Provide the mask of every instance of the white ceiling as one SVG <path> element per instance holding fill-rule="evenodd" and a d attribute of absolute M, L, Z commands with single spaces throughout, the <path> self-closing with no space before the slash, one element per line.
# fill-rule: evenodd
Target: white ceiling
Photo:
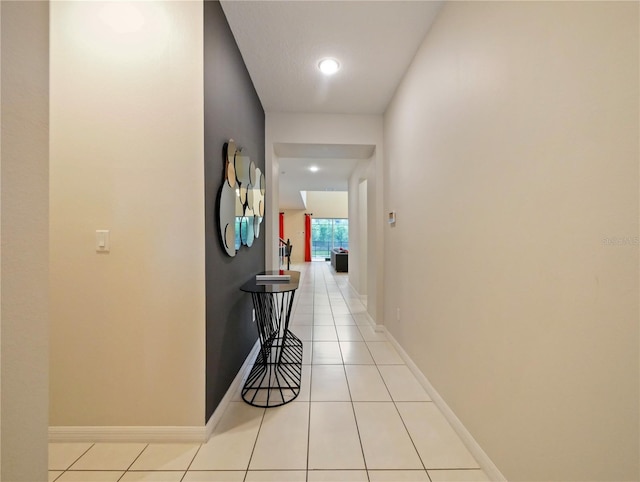
<path fill-rule="evenodd" d="M 275 143 L 274 152 L 279 158 L 280 174 L 279 209 L 306 209 L 301 191 L 347 191 L 349 178 L 359 161 L 371 158 L 376 147 L 372 145 L 299 144 L 287 143 Z M 319 168 L 315 173 L 309 169 L 313 166 Z"/>
<path fill-rule="evenodd" d="M 383 113 L 439 10 L 442 1 L 386 1 L 304 0 L 282 1 L 260 0 L 221 0 L 222 6 L 265 112 L 331 113 L 336 114 L 379 114 Z M 322 145 L 280 145 L 281 176 L 280 189 L 280 209 L 303 209 L 299 190 L 346 190 L 348 177 L 363 154 L 354 146 L 340 152 L 323 153 Z M 322 76 L 317 67 L 318 60 L 325 57 L 335 57 L 341 62 L 341 69 L 331 77 Z M 308 170 L 311 160 L 322 169 L 312 177 Z"/>
<path fill-rule="evenodd" d="M 442 2 L 426 1 L 323 1 L 309 0 L 281 1 L 253 1 L 223 0 L 221 4 L 265 111 L 272 112 L 334 113 L 357 114 L 382 114 L 427 32 Z M 336 57 L 343 65 L 338 73 L 330 77 L 321 76 L 316 63 L 323 57 Z"/>

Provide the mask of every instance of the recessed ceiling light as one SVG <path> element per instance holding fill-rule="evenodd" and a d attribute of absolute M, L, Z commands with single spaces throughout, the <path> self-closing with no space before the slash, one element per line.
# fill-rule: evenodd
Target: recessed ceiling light
<path fill-rule="evenodd" d="M 333 75 L 339 70 L 340 66 L 339 62 L 335 59 L 331 58 L 326 58 L 321 60 L 318 64 L 318 67 L 324 75 Z"/>
<path fill-rule="evenodd" d="M 316 166 L 313 166 L 309 167 L 309 169 L 311 172 L 316 172 L 320 169 Z"/>

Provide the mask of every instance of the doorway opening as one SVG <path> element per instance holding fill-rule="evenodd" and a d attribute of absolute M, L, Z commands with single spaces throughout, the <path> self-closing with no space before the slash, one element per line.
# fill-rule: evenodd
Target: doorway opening
<path fill-rule="evenodd" d="M 349 223 L 348 219 L 336 218 L 312 218 L 311 255 L 313 261 L 326 261 L 330 259 L 331 250 L 335 248 L 349 250 Z"/>

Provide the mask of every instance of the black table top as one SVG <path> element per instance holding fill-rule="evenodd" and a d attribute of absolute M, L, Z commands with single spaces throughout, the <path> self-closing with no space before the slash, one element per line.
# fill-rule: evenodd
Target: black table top
<path fill-rule="evenodd" d="M 278 270 L 275 271 L 267 271 L 257 274 L 266 275 L 271 275 L 286 274 L 290 275 L 290 279 L 285 281 L 284 280 L 270 281 L 257 281 L 255 276 L 240 287 L 240 290 L 252 293 L 273 293 L 293 291 L 298 288 L 299 283 L 300 271 Z"/>

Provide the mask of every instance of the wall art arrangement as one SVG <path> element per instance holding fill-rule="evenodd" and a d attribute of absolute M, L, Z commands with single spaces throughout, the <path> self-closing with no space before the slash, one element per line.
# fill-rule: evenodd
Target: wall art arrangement
<path fill-rule="evenodd" d="M 264 174 L 236 144 L 231 138 L 223 150 L 225 167 L 225 180 L 220 190 L 219 199 L 219 226 L 222 243 L 229 256 L 235 256 L 241 246 L 251 247 L 255 239 L 259 237 L 261 225 L 264 217 L 266 187 Z"/>

